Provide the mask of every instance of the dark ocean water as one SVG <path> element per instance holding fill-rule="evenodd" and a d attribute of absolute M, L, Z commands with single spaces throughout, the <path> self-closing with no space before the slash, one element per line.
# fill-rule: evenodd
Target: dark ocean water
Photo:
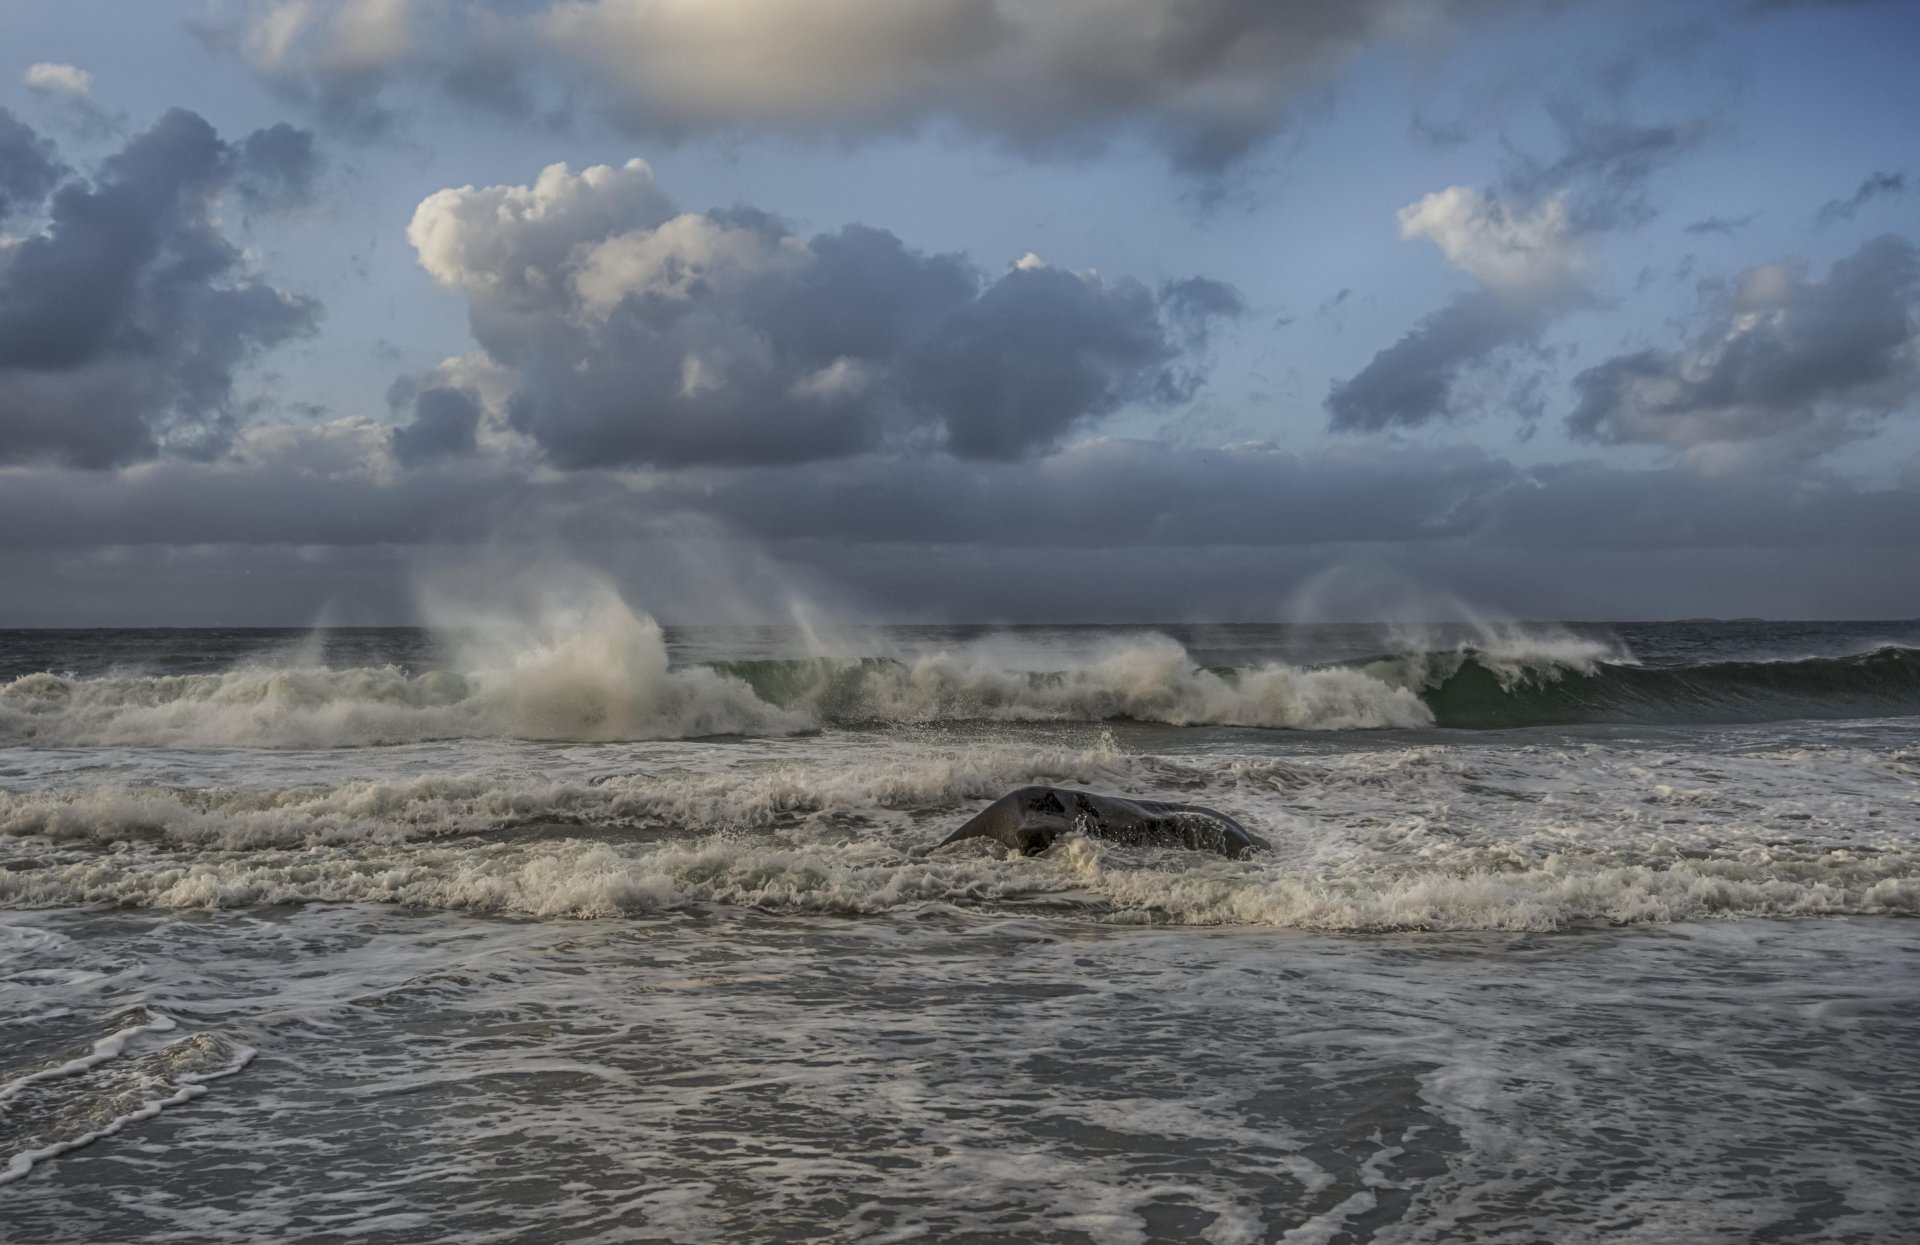
<path fill-rule="evenodd" d="M 1920 924 L 1920 623 L 1717 622 L 1556 626 L 666 629 L 611 605 L 447 630 L 0 632 L 0 1238 L 9 1242 L 198 1241 L 1904 1241 L 1920 1211 Z M 1244 859 L 1073 837 L 1032 858 L 940 839 L 1004 790 L 1037 782 L 1218 807 L 1272 844 Z"/>

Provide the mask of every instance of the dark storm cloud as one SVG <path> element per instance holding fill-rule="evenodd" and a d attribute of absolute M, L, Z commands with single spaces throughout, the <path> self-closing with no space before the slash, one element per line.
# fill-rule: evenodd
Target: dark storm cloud
<path fill-rule="evenodd" d="M 1137 282 L 1061 270 L 1030 257 L 991 280 L 961 256 L 916 253 L 887 231 L 856 225 L 803 242 L 768 214 L 745 208 L 705 214 L 678 214 L 659 192 L 643 162 L 618 168 L 547 169 L 533 186 L 446 190 L 422 202 L 409 232 L 424 266 L 440 281 L 467 294 L 473 334 L 492 359 L 516 374 L 509 419 L 562 467 L 713 462 L 792 462 L 849 455 L 880 447 L 943 448 L 960 456 L 1009 459 L 1044 449 L 1087 422 L 1132 403 L 1163 407 L 1185 402 L 1200 385 L 1201 352 L 1211 322 L 1242 311 L 1237 293 L 1216 282 L 1189 279 L 1155 292 Z"/>
<path fill-rule="evenodd" d="M 40 136 L 6 109 L 0 107 L 0 221 L 19 209 L 31 209 L 41 203 L 59 179 L 62 170 L 54 144 Z"/>
<path fill-rule="evenodd" d="M 167 458 L 124 472 L 0 467 L 0 579 L 45 589 L 0 600 L 0 624 L 308 622 L 324 608 L 333 620 L 405 621 L 410 571 L 423 556 L 461 561 L 463 545 L 570 556 L 619 571 L 645 607 L 706 622 L 716 556 L 804 572 L 837 602 L 852 596 L 889 617 L 1156 619 L 1269 616 L 1302 578 L 1335 566 L 1375 567 L 1544 617 L 1772 613 L 1788 616 L 1911 614 L 1920 487 L 1867 489 L 1784 465 L 1732 471 L 1614 469 L 1590 462 L 1521 467 L 1478 450 L 1366 446 L 1302 456 L 1261 445 L 1199 450 L 1143 441 L 1095 440 L 1017 463 L 871 454 L 808 466 L 694 467 L 663 473 L 532 476 L 484 453 L 441 456 L 397 476 L 385 465 L 389 430 L 361 420 L 313 428 L 245 430 L 231 455 L 213 464 Z M 792 577 L 772 571 L 774 614 Z"/>
<path fill-rule="evenodd" d="M 469 454 L 477 448 L 477 432 L 481 416 L 480 405 L 472 391 L 440 386 L 422 390 L 413 401 L 413 414 L 410 422 L 393 430 L 392 445 L 393 456 L 404 466 L 415 466 L 435 460 Z"/>
<path fill-rule="evenodd" d="M 238 181 L 287 169 L 283 140 L 226 144 L 200 116 L 176 108 L 104 162 L 95 178 L 61 184 L 46 205 L 46 226 L 0 254 L 0 463 L 45 459 L 98 468 L 150 456 L 164 443 L 183 453 L 212 453 L 231 430 L 233 372 L 257 352 L 313 327 L 318 305 L 283 293 L 253 277 L 215 219 L 218 197 Z"/>
<path fill-rule="evenodd" d="M 1462 373 L 1480 364 L 1497 351 L 1535 339 L 1551 320 L 1552 308 L 1511 303 L 1484 289 L 1464 294 L 1426 318 L 1398 342 L 1382 350 L 1354 377 L 1336 385 L 1327 400 L 1331 428 L 1343 432 L 1372 432 L 1421 426 L 1433 420 L 1461 414 L 1454 394 Z"/>
<path fill-rule="evenodd" d="M 1682 352 L 1642 351 L 1609 359 L 1575 378 L 1580 401 L 1569 422 L 1576 435 L 1603 442 L 1644 442 L 1684 447 L 1716 442 L 1751 442 L 1795 433 L 1834 440 L 1860 431 L 1859 420 L 1900 410 L 1920 396 L 1920 333 L 1914 310 L 1920 295 L 1920 254 L 1904 239 L 1884 234 L 1834 264 L 1826 280 L 1811 280 L 1799 264 L 1771 264 L 1743 273 L 1693 347 Z"/>
<path fill-rule="evenodd" d="M 1832 200 L 1823 205 L 1816 214 L 1816 224 L 1822 227 L 1844 220 L 1851 220 L 1863 206 L 1871 200 L 1879 197 L 1904 193 L 1908 186 L 1908 179 L 1904 172 L 1890 174 L 1876 171 L 1865 179 L 1852 195 L 1845 199 Z"/>
<path fill-rule="evenodd" d="M 626 131 L 662 142 L 739 131 L 887 137 L 942 122 L 974 130 L 1019 150 L 1046 154 L 1090 150 L 1123 135 L 1150 142 L 1182 169 L 1214 176 L 1232 167 L 1289 123 L 1298 98 L 1368 47 L 1424 42 L 1437 46 L 1484 15 L 1546 7 L 1531 0 L 1110 0 L 1092 7 L 1041 0 L 843 0 L 819 6 L 779 0 L 552 0 L 437 6 L 372 3 L 319 8 L 294 0 L 261 0 L 237 23 L 199 28 L 208 45 L 242 56 L 269 85 L 343 133 L 378 137 L 409 107 L 436 95 L 531 119 L 553 106 L 537 87 L 551 77 L 579 84 Z"/>
<path fill-rule="evenodd" d="M 944 456 L 862 456 L 794 470 L 776 466 L 686 468 L 638 480 L 590 470 L 544 481 L 476 455 L 444 458 L 396 478 L 344 459 L 325 470 L 310 441 L 269 453 L 251 441 L 239 457 L 208 465 L 169 458 L 132 472 L 92 476 L 70 469 L 10 470 L 0 491 L 0 546 L 88 548 L 123 545 L 280 544 L 306 546 L 453 544 L 534 537 L 581 545 L 642 538 L 693 514 L 723 533 L 774 544 L 801 540 L 850 550 L 876 544 L 949 548 L 1174 549 L 1217 547 L 1427 546 L 1463 542 L 1495 547 L 1609 551 L 1907 544 L 1920 521 L 1920 488 L 1867 489 L 1783 467 L 1706 473 L 1682 465 L 1641 471 L 1580 462 L 1523 467 L 1475 448 L 1371 448 L 1301 455 L 1258 444 L 1204 450 L 1148 441 L 1095 440 L 1022 462 L 969 462 Z M 385 433 L 369 423 L 355 433 L 374 445 Z"/>

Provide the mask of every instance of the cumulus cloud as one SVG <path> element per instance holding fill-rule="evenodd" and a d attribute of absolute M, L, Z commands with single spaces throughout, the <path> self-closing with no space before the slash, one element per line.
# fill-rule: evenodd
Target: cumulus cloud
<path fill-rule="evenodd" d="M 961 256 L 916 253 L 887 231 L 854 224 L 804 241 L 767 213 L 744 207 L 701 214 L 680 212 L 659 189 L 647 164 L 636 159 L 621 167 L 547 168 L 532 185 L 445 189 L 420 203 L 408 232 L 421 264 L 437 281 L 466 295 L 473 334 L 493 362 L 515 373 L 510 419 L 560 466 L 806 461 L 881 447 L 943 448 L 964 457 L 1013 458 L 1055 444 L 1071 430 L 1130 403 L 1171 406 L 1194 395 L 1207 326 L 1241 308 L 1231 288 L 1197 277 L 1153 291 L 1136 281 L 1066 271 L 1030 258 L 991 280 Z"/>
<path fill-rule="evenodd" d="M 393 431 L 392 448 L 395 459 L 405 466 L 414 466 L 430 461 L 470 454 L 478 448 L 478 432 L 482 412 L 477 398 L 471 391 L 440 386 L 421 390 L 414 399 L 411 421 Z"/>
<path fill-rule="evenodd" d="M 265 79 L 345 128 L 370 133 L 386 126 L 405 91 L 424 89 L 511 111 L 536 109 L 530 83 L 547 66 L 596 85 L 610 116 L 632 133 L 664 141 L 717 130 L 853 135 L 905 133 L 931 123 L 952 123 L 1020 149 L 1059 152 L 1132 134 L 1164 151 L 1179 167 L 1211 174 L 1233 165 L 1287 124 L 1296 99 L 1365 48 L 1384 43 L 1437 43 L 1473 16 L 1519 0 L 1074 0 L 640 0 L 547 0 L 434 6 L 401 0 L 273 0 L 256 5 L 240 25 L 206 31 L 210 41 L 238 52 Z"/>
<path fill-rule="evenodd" d="M 0 107 L 0 222 L 16 211 L 33 209 L 41 203 L 59 179 L 63 170 L 54 144 L 40 136 L 6 109 Z"/>
<path fill-rule="evenodd" d="M 1358 374 L 1335 387 L 1327 400 L 1334 430 L 1371 431 L 1417 426 L 1456 413 L 1458 384 L 1463 374 L 1499 351 L 1535 339 L 1560 311 L 1577 299 L 1586 262 L 1582 236 L 1572 227 L 1565 194 L 1551 196 L 1523 210 L 1467 187 L 1451 187 L 1403 208 L 1398 216 L 1402 238 L 1430 238 L 1454 266 L 1480 283 L 1429 315 L 1396 343 L 1380 351 Z"/>
<path fill-rule="evenodd" d="M 30 66 L 23 75 L 23 82 L 29 89 L 58 95 L 77 100 L 84 100 L 90 97 L 93 78 L 91 73 L 69 64 L 49 62 L 40 62 Z"/>
<path fill-rule="evenodd" d="M 311 199 L 321 162 L 312 133 L 283 122 L 248 133 L 234 147 L 231 159 L 232 184 L 249 204 L 258 208 L 282 208 L 303 205 Z"/>
<path fill-rule="evenodd" d="M 1375 356 L 1358 374 L 1333 386 L 1327 400 L 1331 429 L 1353 433 L 1413 428 L 1461 415 L 1472 400 L 1464 383 L 1470 376 L 1494 374 L 1537 344 L 1558 318 L 1592 300 L 1586 289 L 1592 241 L 1608 231 L 1643 223 L 1651 214 L 1644 189 L 1656 167 L 1697 143 L 1711 128 L 1704 122 L 1651 125 L 1595 114 L 1567 103 L 1554 103 L 1547 108 L 1560 136 L 1560 154 L 1551 161 L 1510 152 L 1510 165 L 1496 193 L 1459 185 L 1428 195 L 1397 213 L 1401 237 L 1432 240 L 1454 267 L 1474 278 L 1477 288 L 1456 295 Z M 1537 375 L 1516 381 L 1502 402 L 1532 418 L 1540 408 Z"/>
<path fill-rule="evenodd" d="M 0 246 L 0 463 L 47 459 L 98 468 L 150 456 L 165 446 L 184 453 L 216 453 L 235 423 L 232 396 L 235 370 L 265 349 L 312 328 L 318 304 L 277 290 L 253 274 L 220 226 L 217 208 L 224 193 L 255 180 L 285 181 L 289 166 L 275 144 L 227 143 L 196 113 L 175 109 L 106 160 L 94 176 L 53 186 L 52 151 L 9 117 L 0 119 L 0 185 L 19 197 L 14 208 L 44 209 L 44 225 Z"/>
<path fill-rule="evenodd" d="M 1597 441 L 1650 443 L 1687 448 L 1796 436 L 1831 441 L 1859 432 L 1862 422 L 1907 407 L 1920 397 L 1920 329 L 1914 314 L 1920 295 L 1920 253 L 1903 238 L 1884 234 L 1834 264 L 1825 280 L 1810 278 L 1804 264 L 1789 261 L 1752 268 L 1736 281 L 1692 346 L 1680 351 L 1647 350 L 1616 357 L 1580 373 L 1575 383 L 1581 399 L 1569 422 L 1575 434 Z"/>
<path fill-rule="evenodd" d="M 1565 193 L 1553 195 L 1524 210 L 1461 185 L 1429 195 L 1399 211 L 1397 218 L 1402 239 L 1424 237 L 1434 242 L 1452 265 L 1472 276 L 1494 294 L 1515 301 L 1528 301 L 1566 289 L 1579 275 L 1585 264 L 1581 243 L 1571 227 Z"/>
<path fill-rule="evenodd" d="M 1425 318 L 1397 342 L 1378 352 L 1362 371 L 1335 386 L 1327 401 L 1333 430 L 1345 432 L 1377 432 L 1397 428 L 1410 428 L 1459 413 L 1457 391 L 1464 374 L 1502 349 L 1534 340 L 1552 320 L 1548 308 L 1510 302 L 1485 289 L 1463 294 Z"/>

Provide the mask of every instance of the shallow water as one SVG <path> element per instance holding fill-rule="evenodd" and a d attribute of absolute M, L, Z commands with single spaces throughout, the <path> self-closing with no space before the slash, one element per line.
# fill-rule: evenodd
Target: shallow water
<path fill-rule="evenodd" d="M 178 1027 L 138 1037 L 120 1057 L 33 1087 L 10 1103 L 10 1128 L 61 1105 L 94 1121 L 169 1094 L 182 1078 L 154 1061 L 187 1042 L 257 1052 L 241 1071 L 107 1142 L 66 1154 L 0 1194 L 15 1240 L 849 1240 L 1898 1241 L 1920 1207 L 1920 1004 L 1912 971 L 1920 926 L 1906 921 L 1741 922 L 1519 937 L 1483 934 L 1339 938 L 1272 931 L 1117 930 L 1048 913 L 979 915 L 942 909 L 858 922 L 735 915 L 554 923 L 347 906 L 267 909 L 184 918 L 139 914 L 16 913 L 4 928 L 17 953 L 5 987 L 26 1047 L 53 1058 L 117 1027 L 167 1017 Z"/>
<path fill-rule="evenodd" d="M 0 1235 L 10 1242 L 286 1240 L 1901 1241 L 1920 1205 L 1920 981 L 1920 722 L 1904 701 L 1912 624 L 1690 624 L 1405 637 L 1377 629 L 904 629 L 822 641 L 773 632 L 665 633 L 620 612 L 486 642 L 418 633 L 33 633 L 0 638 L 0 1032 Z M 1273 844 L 1243 860 L 1075 837 L 1032 859 L 941 838 L 1009 787 L 1035 782 L 1215 806 Z M 1436 720 L 1463 695 L 1515 717 L 1508 729 L 1453 729 Z"/>

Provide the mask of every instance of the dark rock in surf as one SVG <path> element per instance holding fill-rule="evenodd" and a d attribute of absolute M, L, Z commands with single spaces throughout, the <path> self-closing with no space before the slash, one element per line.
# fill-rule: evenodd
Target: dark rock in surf
<path fill-rule="evenodd" d="M 1009 792 L 956 830 L 938 846 L 974 838 L 989 838 L 1027 855 L 1046 851 L 1056 839 L 1073 832 L 1130 845 L 1178 846 L 1237 858 L 1254 848 L 1266 849 L 1269 845 L 1224 814 L 1201 806 L 1138 800 L 1045 786 L 1028 786 Z"/>

